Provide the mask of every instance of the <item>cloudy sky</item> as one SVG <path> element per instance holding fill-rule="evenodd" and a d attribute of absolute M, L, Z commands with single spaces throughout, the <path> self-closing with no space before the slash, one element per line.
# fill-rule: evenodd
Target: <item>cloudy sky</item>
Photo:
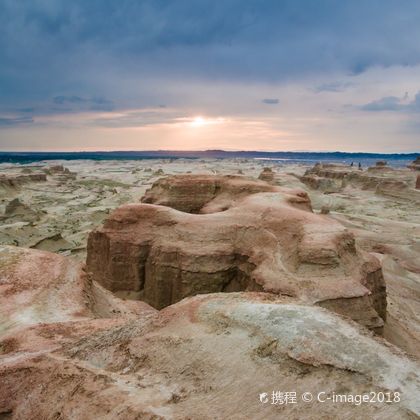
<path fill-rule="evenodd" d="M 232 150 L 325 150 L 395 152 L 420 151 L 420 0 L 410 0 L 81 0 L 0 0 L 0 150 L 127 150 L 176 149 L 191 150 L 213 148 Z"/>

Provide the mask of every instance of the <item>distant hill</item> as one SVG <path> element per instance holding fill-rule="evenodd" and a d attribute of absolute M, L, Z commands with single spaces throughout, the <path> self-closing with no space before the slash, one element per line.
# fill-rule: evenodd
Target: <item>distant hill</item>
<path fill-rule="evenodd" d="M 300 161 L 350 161 L 383 159 L 391 161 L 401 160 L 402 161 L 410 161 L 415 159 L 420 153 L 398 154 L 364 153 L 330 152 L 274 152 L 252 151 L 228 151 L 220 150 L 186 151 L 155 150 L 157 151 L 118 151 L 70 152 L 0 152 L 0 163 L 8 162 L 11 163 L 28 163 L 47 160 L 78 160 L 82 159 L 103 160 L 120 160 L 168 158 L 186 158 L 190 159 L 205 158 L 221 159 L 226 158 L 266 159 Z"/>

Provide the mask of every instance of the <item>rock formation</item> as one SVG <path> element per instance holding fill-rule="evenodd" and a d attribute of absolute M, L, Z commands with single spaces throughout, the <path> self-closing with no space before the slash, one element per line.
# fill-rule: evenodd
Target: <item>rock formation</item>
<path fill-rule="evenodd" d="M 307 170 L 304 175 L 314 174 L 318 176 L 333 179 L 343 179 L 349 174 L 357 171 L 357 168 L 342 164 L 320 163 L 316 163 L 313 168 Z"/>
<path fill-rule="evenodd" d="M 320 213 L 326 215 L 324 214 L 329 214 L 330 212 L 330 208 L 328 206 L 324 205 L 321 208 Z"/>
<path fill-rule="evenodd" d="M 145 195 L 142 199 L 142 203 L 151 203 L 174 208 L 177 210 L 188 213 L 213 213 L 226 210 L 240 200 L 254 193 L 261 192 L 273 192 L 277 189 L 264 182 L 258 181 L 253 181 L 241 176 L 219 176 L 197 175 L 178 175 L 159 179 L 153 184 L 153 188 L 147 190 Z M 300 198 L 300 201 L 309 203 L 307 199 Z"/>
<path fill-rule="evenodd" d="M 416 158 L 412 163 L 408 165 L 408 169 L 409 167 L 410 169 L 420 171 L 420 155 L 416 157 Z"/>
<path fill-rule="evenodd" d="M 387 162 L 382 160 L 381 161 L 377 161 L 375 165 L 377 167 L 383 167 L 387 166 Z"/>
<path fill-rule="evenodd" d="M 299 178 L 301 182 L 309 186 L 310 188 L 323 191 L 325 193 L 331 193 L 340 191 L 344 184 L 343 183 L 346 176 L 350 173 L 357 170 L 355 167 L 336 164 L 325 164 L 317 163 L 313 168 L 306 170 L 304 175 Z"/>
<path fill-rule="evenodd" d="M 25 207 L 24 206 L 17 197 L 7 204 L 5 210 L 5 214 L 8 215 L 15 213 L 15 212 L 23 207 Z"/>
<path fill-rule="evenodd" d="M 36 182 L 41 182 L 47 180 L 46 175 L 42 173 L 32 173 L 30 174 L 10 175 L 6 175 L 0 174 L 0 188 L 6 189 L 11 188 L 18 188 L 22 185 L 27 183 Z"/>
<path fill-rule="evenodd" d="M 5 218 L 10 218 L 17 217 L 22 220 L 36 220 L 39 218 L 38 214 L 29 207 L 20 201 L 18 197 L 8 202 L 5 208 L 5 215 L 4 213 Z"/>
<path fill-rule="evenodd" d="M 417 396 L 420 390 L 419 366 L 395 347 L 372 335 L 357 324 L 319 307 L 303 304 L 298 298 L 253 292 L 214 294 L 190 297 L 159 312 L 142 302 L 120 300 L 90 280 L 79 266 L 69 259 L 45 252 L 12 247 L 0 247 L 0 286 L 0 417 L 5 418 L 143 419 L 278 418 L 280 413 L 287 418 L 324 418 L 416 418 L 420 413 L 420 406 Z M 345 394 L 391 393 L 391 403 L 373 402 L 368 404 L 340 403 L 319 403 L 316 399 L 320 391 Z M 296 392 L 297 404 L 271 405 L 272 391 Z M 302 403 L 302 394 L 310 391 L 316 400 L 311 403 Z M 205 218 L 216 215 L 191 215 Z"/>
<path fill-rule="evenodd" d="M 359 188 L 363 190 L 371 190 L 379 194 L 412 199 L 413 174 L 409 171 L 405 170 L 398 170 L 388 167 L 382 162 L 376 162 L 380 164 L 372 167 L 365 171 L 360 171 L 353 167 L 341 165 L 325 164 L 317 164 L 306 172 L 299 180 L 313 189 L 320 190 L 329 193 L 338 192 L 348 186 Z M 419 196 L 416 200 L 420 200 Z"/>
<path fill-rule="evenodd" d="M 45 173 L 49 175 L 60 174 L 71 174 L 70 170 L 62 165 L 60 163 L 59 165 L 55 165 L 49 166 L 43 169 Z"/>
<path fill-rule="evenodd" d="M 185 297 L 203 293 L 250 291 L 262 291 L 280 295 L 292 296 L 307 304 L 317 304 L 351 317 L 369 328 L 380 330 L 386 313 L 386 294 L 380 265 L 377 259 L 357 248 L 353 236 L 343 226 L 327 217 L 312 213 L 309 197 L 304 191 L 286 189 L 238 176 L 223 176 L 192 175 L 168 177 L 157 181 L 146 194 L 143 201 L 149 203 L 124 205 L 112 213 L 103 226 L 90 234 L 88 244 L 87 269 L 94 280 L 121 296 L 135 292 L 137 297 L 159 309 L 177 302 Z"/>
<path fill-rule="evenodd" d="M 395 171 L 393 167 L 388 166 L 386 161 L 377 161 L 375 165 L 368 168 L 367 171 L 370 172 L 378 173 L 380 174 L 386 172 L 391 172 L 391 173 Z"/>
<path fill-rule="evenodd" d="M 301 182 L 313 189 L 322 191 L 325 193 L 331 193 L 340 191 L 343 185 L 343 184 L 341 179 L 331 179 L 323 177 L 313 174 L 305 174 L 299 178 Z"/>
<path fill-rule="evenodd" d="M 31 246 L 31 248 L 53 252 L 58 252 L 68 250 L 73 248 L 75 244 L 73 244 L 62 237 L 61 232 L 56 234 L 52 235 L 42 239 Z"/>
<path fill-rule="evenodd" d="M 271 168 L 266 167 L 263 170 L 260 174 L 258 178 L 259 179 L 261 180 L 269 183 L 274 181 L 274 178 L 275 174 Z"/>
<path fill-rule="evenodd" d="M 44 168 L 44 172 L 48 175 L 51 175 L 55 177 L 60 180 L 60 179 L 64 181 L 70 178 L 75 179 L 77 174 L 74 172 L 72 172 L 67 168 L 60 164 L 61 165 L 54 165 Z"/>

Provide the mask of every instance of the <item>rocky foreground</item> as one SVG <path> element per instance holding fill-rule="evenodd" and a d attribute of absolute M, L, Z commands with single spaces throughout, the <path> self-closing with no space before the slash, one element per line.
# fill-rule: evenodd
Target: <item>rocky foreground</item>
<path fill-rule="evenodd" d="M 127 165 L 123 180 L 137 179 L 133 190 L 126 188 L 127 204 L 119 207 L 118 191 L 94 185 L 94 176 L 60 167 L 30 169 L 45 174 L 47 178 L 1 184 L 8 193 L 4 209 L 3 239 L 11 238 L 17 224 L 35 234 L 33 249 L 4 245 L 0 249 L 0 418 L 32 419 L 147 419 L 350 418 L 411 419 L 420 416 L 419 339 L 419 227 L 415 168 L 396 170 L 390 168 L 361 171 L 341 167 L 284 169 L 264 170 L 253 162 L 202 163 L 201 167 L 191 166 L 189 175 L 187 163 L 171 162 L 157 174 Z M 317 402 L 318 393 L 339 394 L 391 393 L 391 402 L 354 403 Z M 35 238 L 50 227 L 50 242 L 61 241 L 71 244 L 57 250 L 61 255 L 41 250 Z M 78 195 L 74 202 L 51 204 L 56 188 Z M 273 391 L 296 393 L 297 400 L 286 403 L 274 398 Z M 76 213 L 82 214 L 84 188 L 93 190 L 81 222 L 77 220 Z M 64 214 L 62 231 L 54 228 L 58 217 Z M 99 209 L 104 213 L 97 221 L 89 217 Z M 301 397 L 310 392 L 315 398 L 307 402 Z M 43 207 L 39 189 L 50 206 Z M 30 237 L 22 235 L 19 240 L 26 243 Z M 68 234 L 70 219 L 74 233 Z M 79 262 L 86 252 L 86 264 Z"/>

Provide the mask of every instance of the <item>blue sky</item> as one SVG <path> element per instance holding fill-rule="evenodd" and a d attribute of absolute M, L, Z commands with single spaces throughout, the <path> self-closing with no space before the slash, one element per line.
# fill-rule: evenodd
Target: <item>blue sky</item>
<path fill-rule="evenodd" d="M 213 148 L 259 150 L 331 150 L 399 152 L 420 150 L 420 2 L 415 0 L 341 0 L 214 1 L 208 0 L 121 0 L 117 1 L 103 0 L 0 0 L 0 150 L 71 150 L 196 149 Z"/>

